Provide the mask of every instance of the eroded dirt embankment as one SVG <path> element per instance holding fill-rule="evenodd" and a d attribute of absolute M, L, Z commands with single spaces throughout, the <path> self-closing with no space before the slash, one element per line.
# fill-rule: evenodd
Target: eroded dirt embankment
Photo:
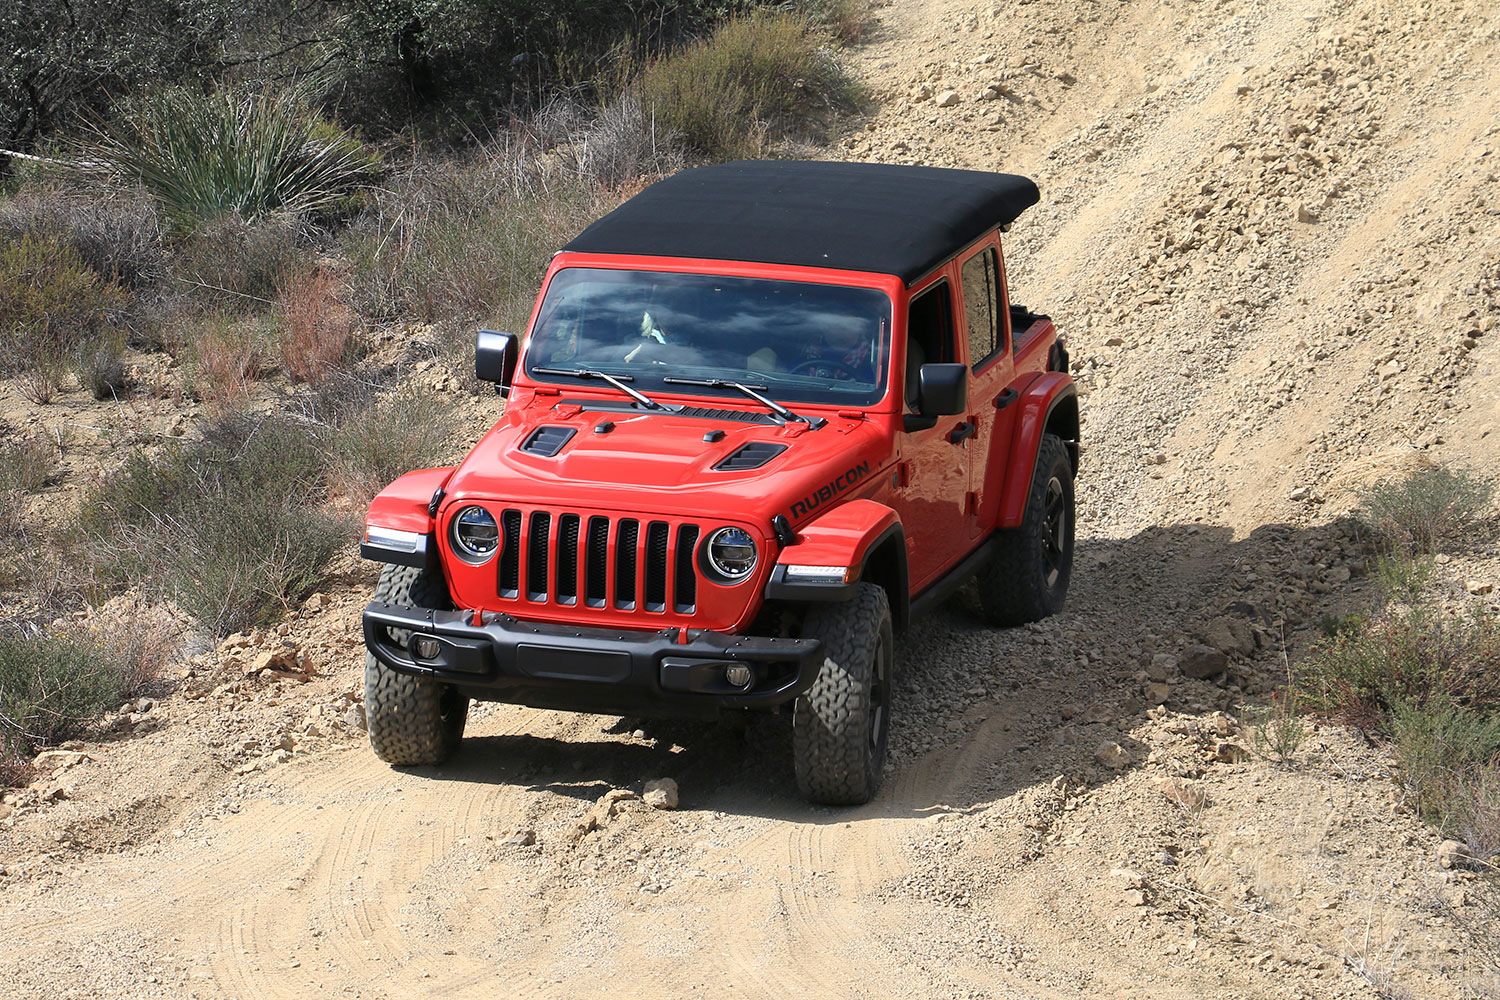
<path fill-rule="evenodd" d="M 1337 729 L 1311 731 L 1288 768 L 1253 755 L 1240 706 L 1276 685 L 1319 614 L 1369 601 L 1364 554 L 1336 519 L 1358 485 L 1424 459 L 1491 467 L 1499 455 L 1500 47 L 1495 14 L 1479 4 L 1378 2 L 967 3 L 935 0 L 882 6 L 871 42 L 852 52 L 880 103 L 829 155 L 1011 170 L 1037 177 L 1045 195 L 1006 244 L 1017 299 L 1052 313 L 1068 336 L 1087 396 L 1078 562 L 1068 612 L 1039 626 L 1001 632 L 981 628 L 961 598 L 904 639 L 892 767 L 879 800 L 857 811 L 813 810 L 794 799 L 779 721 L 736 731 L 491 707 L 475 712 L 465 752 L 448 768 L 397 773 L 376 762 L 358 733 L 358 610 L 370 583 L 359 567 L 279 636 L 258 636 L 203 658 L 178 695 L 123 716 L 134 737 L 59 762 L 0 829 L 0 978 L 19 996 L 369 997 L 535 995 L 926 997 L 1454 997 L 1485 988 L 1481 968 L 1445 912 L 1468 905 L 1464 877 L 1436 866 L 1434 835 L 1402 812 L 1385 755 Z M 629 796 L 602 810 L 599 798 L 663 775 L 679 781 L 681 809 L 658 811 Z M 314 677 L 253 668 L 283 637 L 307 657 Z M 1456 582 L 1500 576 L 1495 561 L 1462 554 L 1439 569 Z M 1202 642 L 1227 655 L 1228 670 L 1199 680 L 1188 648 Z"/>

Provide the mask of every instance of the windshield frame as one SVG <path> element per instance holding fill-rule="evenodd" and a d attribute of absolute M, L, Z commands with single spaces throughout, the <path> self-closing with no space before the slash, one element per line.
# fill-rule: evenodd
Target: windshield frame
<path fill-rule="evenodd" d="M 554 256 L 536 300 L 522 347 L 517 373 L 518 381 L 550 389 L 579 390 L 586 395 L 619 394 L 600 382 L 584 382 L 535 372 L 536 367 L 599 367 L 598 362 L 555 362 L 531 356 L 534 338 L 557 279 L 563 272 L 576 269 L 682 275 L 713 279 L 747 279 L 879 292 L 881 299 L 871 319 L 880 321 L 880 373 L 874 387 L 867 393 L 829 391 L 833 379 L 813 379 L 803 386 L 787 384 L 788 374 L 769 379 L 759 370 L 690 365 L 664 365 L 662 376 L 712 377 L 762 386 L 764 394 L 797 410 L 812 407 L 839 410 L 884 411 L 892 406 L 896 344 L 894 326 L 905 285 L 894 275 L 784 265 L 636 256 L 560 253 Z M 759 407 L 732 387 L 687 386 L 662 382 L 662 377 L 647 377 L 646 366 L 619 367 L 631 375 L 634 388 L 645 389 L 652 398 L 705 399 Z M 610 374 L 621 374 L 612 366 Z"/>

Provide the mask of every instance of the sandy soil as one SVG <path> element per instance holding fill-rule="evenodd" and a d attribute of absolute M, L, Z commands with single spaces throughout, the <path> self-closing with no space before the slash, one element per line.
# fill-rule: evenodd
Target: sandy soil
<path fill-rule="evenodd" d="M 449 767 L 395 772 L 372 757 L 359 732 L 359 614 L 374 572 L 354 562 L 281 633 L 242 637 L 190 663 L 175 695 L 118 714 L 112 739 L 83 744 L 0 810 L 0 984 L 23 997 L 741 996 L 1050 998 L 1481 997 L 1500 988 L 1454 923 L 1473 902 L 1471 876 L 1436 864 L 1436 836 L 1405 812 L 1389 756 L 1350 732 L 1311 726 L 1287 764 L 1258 746 L 1250 715 L 1311 640 L 1317 615 L 1370 604 L 1365 554 L 1340 520 L 1357 486 L 1424 460 L 1492 468 L 1500 453 L 1500 16 L 1483 4 L 1366 0 L 983 3 L 931 0 L 883 5 L 868 42 L 848 54 L 879 100 L 829 155 L 1019 171 L 1039 180 L 1044 198 L 1010 233 L 1006 254 L 1017 299 L 1053 315 L 1067 335 L 1086 398 L 1078 560 L 1066 614 L 1010 632 L 982 628 L 964 595 L 902 639 L 892 762 L 880 798 L 855 811 L 816 810 L 794 798 L 783 719 L 740 728 L 675 725 L 487 706 L 472 715 L 465 749 Z M 1438 571 L 1454 602 L 1498 610 L 1467 583 L 1500 578 L 1494 554 L 1453 552 Z M 1178 664 L 1199 641 L 1230 654 L 1230 670 L 1213 680 L 1187 678 Z M 310 677 L 251 672 L 256 655 L 284 643 L 310 658 Z M 679 782 L 680 809 L 655 810 L 635 796 L 659 776 Z M 477 431 L 494 407 L 469 403 Z"/>

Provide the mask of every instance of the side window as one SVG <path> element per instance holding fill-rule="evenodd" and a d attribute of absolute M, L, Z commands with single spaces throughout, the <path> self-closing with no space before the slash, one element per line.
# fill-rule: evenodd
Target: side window
<path fill-rule="evenodd" d="M 940 281 L 912 300 L 909 308 L 907 329 L 906 398 L 909 407 L 915 410 L 917 404 L 918 372 L 923 363 L 950 363 L 955 360 L 953 313 L 950 288 L 947 281 Z"/>
<path fill-rule="evenodd" d="M 964 263 L 961 271 L 971 368 L 976 369 L 985 361 L 1003 348 L 1004 335 L 998 312 L 998 259 L 994 247 L 986 247 Z"/>

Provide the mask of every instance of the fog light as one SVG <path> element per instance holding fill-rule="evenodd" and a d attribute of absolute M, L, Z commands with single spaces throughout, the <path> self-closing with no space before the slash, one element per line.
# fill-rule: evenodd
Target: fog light
<path fill-rule="evenodd" d="M 736 664 L 726 667 L 725 674 L 726 681 L 732 686 L 743 689 L 749 687 L 753 678 L 753 673 L 749 666 L 741 664 Z"/>
<path fill-rule="evenodd" d="M 435 638 L 427 637 L 419 637 L 414 640 L 413 649 L 417 658 L 430 660 L 438 657 L 441 649 L 440 644 Z"/>

